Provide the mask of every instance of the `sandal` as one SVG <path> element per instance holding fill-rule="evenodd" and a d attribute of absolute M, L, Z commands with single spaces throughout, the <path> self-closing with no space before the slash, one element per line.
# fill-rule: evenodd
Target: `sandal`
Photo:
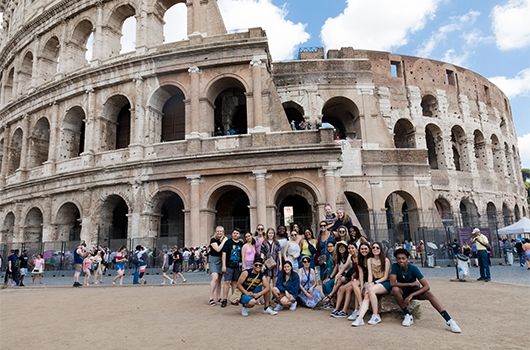
<path fill-rule="evenodd" d="M 216 305 L 216 301 L 215 303 L 214 299 L 209 299 L 209 305 Z"/>

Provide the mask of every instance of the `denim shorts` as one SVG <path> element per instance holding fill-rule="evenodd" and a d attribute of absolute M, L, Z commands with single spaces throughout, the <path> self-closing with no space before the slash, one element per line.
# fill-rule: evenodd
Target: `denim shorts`
<path fill-rule="evenodd" d="M 240 269 L 238 268 L 232 268 L 228 267 L 227 266 L 226 271 L 223 276 L 224 281 L 227 282 L 234 282 L 238 280 L 241 273 Z"/>
<path fill-rule="evenodd" d="M 243 294 L 240 299 L 240 303 L 244 305 L 248 304 L 252 299 L 255 299 L 251 296 L 250 296 Z M 253 293 L 258 293 L 262 291 L 263 287 L 260 285 L 261 286 L 257 286 L 253 291 Z"/>

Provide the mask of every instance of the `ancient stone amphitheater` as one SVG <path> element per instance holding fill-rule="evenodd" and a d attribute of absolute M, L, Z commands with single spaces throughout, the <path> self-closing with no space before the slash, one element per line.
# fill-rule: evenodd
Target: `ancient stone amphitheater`
<path fill-rule="evenodd" d="M 501 226 L 528 213 L 509 100 L 494 84 L 472 71 L 443 62 L 389 53 L 344 48 L 326 53 L 321 49 L 301 50 L 298 61 L 272 62 L 265 31 L 258 28 L 228 33 L 215 0 L 1 0 L 0 9 L 4 14 L 0 43 L 0 243 L 85 241 L 116 244 L 137 239 L 160 239 L 194 246 L 206 243 L 216 224 L 249 229 L 261 224 L 274 227 L 284 222 L 291 209 L 297 222 L 316 228 L 326 203 L 345 209 L 366 234 L 376 239 L 420 239 L 419 233 L 446 227 Z M 173 6 L 182 6 L 187 13 L 187 40 L 164 42 L 164 14 Z M 136 22 L 136 49 L 125 53 L 120 42 L 124 20 L 132 17 Z"/>

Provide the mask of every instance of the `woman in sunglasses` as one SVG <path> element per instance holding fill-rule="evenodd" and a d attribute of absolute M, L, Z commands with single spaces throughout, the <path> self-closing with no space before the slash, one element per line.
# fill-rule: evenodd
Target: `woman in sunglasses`
<path fill-rule="evenodd" d="M 265 229 L 264 225 L 260 224 L 258 224 L 254 235 L 256 251 L 256 256 L 261 256 L 260 254 L 261 250 L 261 246 L 265 239 Z"/>
<path fill-rule="evenodd" d="M 300 282 L 298 274 L 295 270 L 294 272 L 292 265 L 290 261 L 285 261 L 283 265 L 283 270 L 279 273 L 276 285 L 272 290 L 272 292 L 278 303 L 274 309 L 277 312 L 281 310 L 285 307 L 292 311 L 296 309 L 297 305 L 296 298 L 298 296 L 300 288 Z"/>
<path fill-rule="evenodd" d="M 337 242 L 339 241 L 343 241 L 349 243 L 351 240 L 348 230 L 346 226 L 340 226 L 335 232 L 335 238 Z"/>
<path fill-rule="evenodd" d="M 327 270 L 327 263 L 329 255 L 327 249 L 327 248 L 330 243 L 334 248 L 335 241 L 334 237 L 327 228 L 327 222 L 324 220 L 322 220 L 319 225 L 320 226 L 320 230 L 317 241 L 317 247 L 316 260 L 319 267 L 320 279 L 322 281 L 330 274 L 326 274 Z"/>
<path fill-rule="evenodd" d="M 283 254 L 284 261 L 290 261 L 292 266 L 295 271 L 297 271 L 299 267 L 298 264 L 298 259 L 300 255 L 300 247 L 297 241 L 297 236 L 298 236 L 297 232 L 293 230 L 289 235 L 289 240 L 286 245 L 284 249 Z"/>
<path fill-rule="evenodd" d="M 300 292 L 298 297 L 304 307 L 313 308 L 318 304 L 322 298 L 320 292 L 317 288 L 317 283 L 315 270 L 310 267 L 310 259 L 307 257 L 303 257 L 301 260 L 302 264 L 302 268 L 300 268 L 298 272 L 300 280 Z"/>
<path fill-rule="evenodd" d="M 363 282 L 363 270 L 358 264 L 358 251 L 354 243 L 348 243 L 348 255 L 349 253 L 348 261 L 343 271 L 341 279 L 342 283 L 337 292 L 337 299 L 335 309 L 331 312 L 330 316 L 337 318 L 344 318 L 348 317 L 348 310 L 353 292 L 355 294 L 354 309 L 353 314 L 358 313 L 359 306 L 361 298 L 361 290 Z"/>
<path fill-rule="evenodd" d="M 301 256 L 309 257 L 311 266 L 311 268 L 315 268 L 315 259 L 317 242 L 314 236 L 313 232 L 310 228 L 306 228 L 303 232 L 304 232 L 304 237 L 299 243 L 301 252 Z"/>

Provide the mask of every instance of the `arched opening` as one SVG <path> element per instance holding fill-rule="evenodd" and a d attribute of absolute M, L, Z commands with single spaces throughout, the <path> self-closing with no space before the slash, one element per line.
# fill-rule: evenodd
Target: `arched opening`
<path fill-rule="evenodd" d="M 475 130 L 474 135 L 474 153 L 477 166 L 478 170 L 479 170 L 483 171 L 487 169 L 487 165 L 486 146 L 483 134 L 478 130 Z"/>
<path fill-rule="evenodd" d="M 85 122 L 86 116 L 82 108 L 77 106 L 70 109 L 64 118 L 61 130 L 61 138 L 60 143 L 61 145 L 59 157 L 60 160 L 69 159 L 80 156 L 80 154 L 84 151 L 85 133 Z"/>
<path fill-rule="evenodd" d="M 168 85 L 158 88 L 149 101 L 149 105 L 155 113 L 163 112 L 159 118 L 154 118 L 157 122 L 155 129 L 160 136 L 158 141 L 163 142 L 182 140 L 185 140 L 186 125 L 185 102 L 185 96 L 181 89 L 172 85 Z"/>
<path fill-rule="evenodd" d="M 158 233 L 158 237 L 165 237 L 172 238 L 172 243 L 182 248 L 185 244 L 185 229 L 184 204 L 180 196 L 170 191 L 164 191 L 156 194 L 154 201 L 154 212 L 156 221 L 153 225 Z"/>
<path fill-rule="evenodd" d="M 345 195 L 353 211 L 353 213 L 356 217 L 364 232 L 367 237 L 372 238 L 376 237 L 370 237 L 371 234 L 370 217 L 368 205 L 362 196 L 352 192 L 345 192 Z"/>
<path fill-rule="evenodd" d="M 423 96 L 421 103 L 422 113 L 423 116 L 430 117 L 437 117 L 438 115 L 438 104 L 437 99 L 433 96 L 429 94 Z"/>
<path fill-rule="evenodd" d="M 454 166 L 457 171 L 469 171 L 469 162 L 467 158 L 468 150 L 467 139 L 464 130 L 459 126 L 454 126 L 451 130 L 451 139 L 453 155 Z"/>
<path fill-rule="evenodd" d="M 8 175 L 12 174 L 20 167 L 21 153 L 22 144 L 23 138 L 23 133 L 22 129 L 18 128 L 14 133 L 12 137 L 9 149 L 8 169 L 7 173 Z"/>
<path fill-rule="evenodd" d="M 50 126 L 47 118 L 41 118 L 36 124 L 34 128 L 33 132 L 31 136 L 29 158 L 29 167 L 31 168 L 36 167 L 41 165 L 48 160 L 49 145 L 50 137 Z"/>
<path fill-rule="evenodd" d="M 234 186 L 226 186 L 219 189 L 211 196 L 214 204 L 214 209 L 216 214 L 215 221 L 215 226 L 219 225 L 225 227 L 225 232 L 230 233 L 235 228 L 239 228 L 243 230 L 250 230 L 250 213 L 249 208 L 250 202 L 248 197 L 244 191 Z"/>
<path fill-rule="evenodd" d="M 13 212 L 9 212 L 5 217 L 4 220 L 0 234 L 1 242 L 4 243 L 12 243 L 14 239 L 14 238 L 15 216 Z"/>
<path fill-rule="evenodd" d="M 167 43 L 179 41 L 187 39 L 187 8 L 185 3 L 172 0 L 170 1 L 160 1 L 168 7 L 163 16 L 164 20 L 163 35 L 164 33 L 164 43 Z"/>
<path fill-rule="evenodd" d="M 523 212 L 523 217 L 527 217 L 527 212 L 525 207 L 523 206 L 522 210 Z"/>
<path fill-rule="evenodd" d="M 303 107 L 292 101 L 289 101 L 282 104 L 290 125 L 293 130 L 298 129 L 300 129 L 300 124 L 305 121 L 304 116 L 304 112 Z"/>
<path fill-rule="evenodd" d="M 502 207 L 502 211 L 503 217 L 504 226 L 508 226 L 512 224 L 513 222 L 513 214 L 506 203 L 504 202 Z"/>
<path fill-rule="evenodd" d="M 362 139 L 359 111 L 354 102 L 344 97 L 334 97 L 326 102 L 322 110 L 322 123 L 326 122 L 334 126 L 338 137 L 342 139 Z"/>
<path fill-rule="evenodd" d="M 518 205 L 516 204 L 514 208 L 514 212 L 515 222 L 517 222 L 521 219 L 521 215 L 520 210 Z"/>
<path fill-rule="evenodd" d="M 294 182 L 284 185 L 277 193 L 275 203 L 277 210 L 276 214 L 277 220 L 277 224 L 289 224 L 290 222 L 297 223 L 302 227 L 309 227 L 313 229 L 317 226 L 315 220 L 318 219 L 315 214 L 317 199 L 312 189 L 302 183 Z"/>
<path fill-rule="evenodd" d="M 387 198 L 385 202 L 388 236 L 389 242 L 401 242 L 405 240 L 415 240 L 416 232 L 419 226 L 419 219 L 416 202 L 412 196 L 408 193 L 403 191 L 397 191 L 390 194 Z"/>
<path fill-rule="evenodd" d="M 40 70 L 40 74 L 42 78 L 45 82 L 53 80 L 58 71 L 58 67 L 60 46 L 60 42 L 56 36 L 52 36 L 46 43 L 42 52 L 41 59 L 39 60 Z"/>
<path fill-rule="evenodd" d="M 443 165 L 444 152 L 443 141 L 442 133 L 439 127 L 433 124 L 428 124 L 425 129 L 426 137 L 426 141 L 428 153 L 428 158 L 429 164 L 431 169 L 440 169 L 444 168 Z"/>
<path fill-rule="evenodd" d="M 98 234 L 98 240 L 101 244 L 105 241 L 111 241 L 107 243 L 112 249 L 116 249 L 119 246 L 125 244 L 126 240 L 128 237 L 128 219 L 129 209 L 127 204 L 123 198 L 117 195 L 109 195 L 103 203 L 101 210 L 101 216 Z"/>
<path fill-rule="evenodd" d="M 242 83 L 238 80 L 234 78 L 223 78 L 216 81 L 210 88 L 208 94 L 211 101 L 214 101 L 214 126 L 216 133 L 221 133 L 225 135 L 247 134 L 247 112 L 246 91 Z"/>
<path fill-rule="evenodd" d="M 450 203 L 444 198 L 440 197 L 435 200 L 435 206 L 442 222 L 442 223 L 453 224 L 454 220 L 453 214 Z"/>
<path fill-rule="evenodd" d="M 69 48 L 70 56 L 72 60 L 70 65 L 68 69 L 73 70 L 88 63 L 87 55 L 88 50 L 93 52 L 93 47 L 88 47 L 88 40 L 94 29 L 93 24 L 87 20 L 83 20 L 79 23 L 78 23 L 73 32 L 71 40 L 71 44 Z M 88 57 L 92 55 L 90 53 Z"/>
<path fill-rule="evenodd" d="M 4 86 L 3 94 L 4 96 L 4 103 L 7 104 L 14 96 L 13 92 L 14 76 L 14 68 L 13 68 L 8 72 Z"/>
<path fill-rule="evenodd" d="M 515 145 L 512 145 L 513 166 L 515 176 L 518 181 L 519 181 L 522 175 L 521 172 L 521 164 L 519 160 L 519 155 Z"/>
<path fill-rule="evenodd" d="M 25 89 L 24 91 L 28 91 L 26 89 L 32 86 L 33 66 L 33 59 L 34 61 L 33 55 L 31 51 L 28 51 L 25 55 L 23 59 L 22 64 L 19 71 L 18 79 L 20 83 Z"/>
<path fill-rule="evenodd" d="M 80 241 L 81 229 L 81 215 L 79 210 L 77 206 L 70 202 L 62 205 L 57 213 L 56 219 L 57 233 L 56 240 L 61 241 Z"/>
<path fill-rule="evenodd" d="M 120 149 L 127 148 L 130 143 L 131 123 L 131 104 L 127 97 L 120 95 L 115 95 L 107 100 L 104 106 L 104 117 L 101 121 L 102 125 L 101 132 L 101 138 L 103 141 L 101 146 L 103 151 L 108 150 Z"/>
<path fill-rule="evenodd" d="M 463 227 L 477 227 L 479 224 L 479 217 L 478 210 L 475 204 L 471 200 L 467 199 L 462 199 L 459 206 L 460 214 Z"/>
<path fill-rule="evenodd" d="M 107 57 L 112 57 L 123 53 L 130 52 L 135 50 L 136 36 L 136 19 L 135 17 L 136 11 L 130 4 L 125 4 L 115 9 L 109 19 L 105 32 L 105 46 L 107 49 Z"/>
<path fill-rule="evenodd" d="M 409 120 L 405 119 L 399 119 L 395 125 L 394 130 L 394 143 L 396 148 L 416 148 L 415 135 L 415 128 Z"/>
<path fill-rule="evenodd" d="M 497 210 L 495 205 L 492 201 L 487 203 L 486 212 L 487 216 L 488 226 L 491 230 L 496 228 L 498 223 Z"/>
<path fill-rule="evenodd" d="M 511 150 L 508 144 L 506 142 L 504 145 L 504 153 L 506 165 L 506 169 L 508 177 L 510 178 L 514 175 L 512 160 Z"/>
<path fill-rule="evenodd" d="M 496 135 L 494 133 L 491 137 L 491 143 L 493 159 L 493 168 L 494 172 L 498 174 L 502 174 L 504 173 L 503 164 L 503 153 L 498 139 Z"/>
<path fill-rule="evenodd" d="M 42 234 L 43 230 L 43 217 L 42 213 L 40 209 L 34 206 L 27 214 L 25 220 L 23 231 L 23 241 L 27 243 L 33 243 L 42 242 L 43 240 Z"/>

